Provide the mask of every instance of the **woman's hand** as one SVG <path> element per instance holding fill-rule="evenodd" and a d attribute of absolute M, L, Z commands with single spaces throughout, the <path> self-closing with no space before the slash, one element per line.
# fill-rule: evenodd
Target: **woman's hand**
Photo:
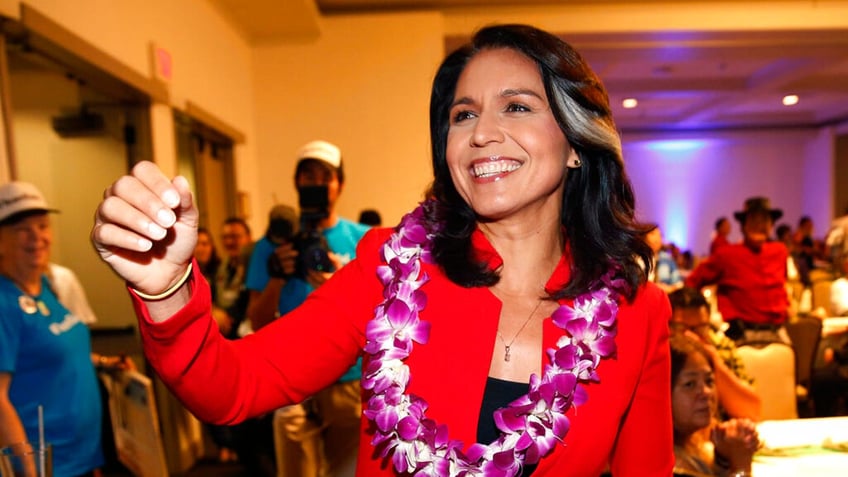
<path fill-rule="evenodd" d="M 715 448 L 715 453 L 723 457 L 729 461 L 731 471 L 745 470 L 750 472 L 753 456 L 759 447 L 760 443 L 754 422 L 748 419 L 732 419 L 717 424 L 712 430 L 712 438 Z"/>
<path fill-rule="evenodd" d="M 115 272 L 137 290 L 150 295 L 159 294 L 176 284 L 183 276 L 191 260 L 197 239 L 198 211 L 194 204 L 188 183 L 182 176 L 169 180 L 153 163 L 145 161 L 135 165 L 130 175 L 123 176 L 106 189 L 103 200 L 97 209 L 91 239 L 95 248 L 103 260 L 109 264 Z"/>

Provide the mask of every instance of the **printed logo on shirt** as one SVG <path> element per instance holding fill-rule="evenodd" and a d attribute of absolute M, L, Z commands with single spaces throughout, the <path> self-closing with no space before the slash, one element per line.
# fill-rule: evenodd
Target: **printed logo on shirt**
<path fill-rule="evenodd" d="M 74 326 L 79 323 L 81 323 L 80 319 L 74 315 L 69 313 L 65 315 L 65 317 L 63 321 L 59 323 L 53 323 L 49 325 L 49 328 L 52 333 L 57 336 L 68 331 Z"/>

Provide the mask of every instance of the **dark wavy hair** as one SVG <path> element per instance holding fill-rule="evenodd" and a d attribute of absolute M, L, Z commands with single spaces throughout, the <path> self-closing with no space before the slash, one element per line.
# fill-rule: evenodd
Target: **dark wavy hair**
<path fill-rule="evenodd" d="M 527 25 L 501 25 L 483 28 L 476 33 L 470 43 L 451 53 L 439 67 L 433 82 L 430 106 L 430 127 L 434 180 L 429 194 L 437 200 L 429 212 L 429 219 L 439 224 L 440 231 L 434 241 L 434 257 L 452 281 L 465 287 L 494 285 L 499 278 L 498 274 L 473 258 L 470 237 L 476 227 L 476 215 L 454 186 L 447 163 L 446 152 L 450 110 L 459 78 L 469 60 L 481 51 L 505 48 L 517 51 L 537 63 L 553 114 L 569 143 L 582 161 L 582 167 L 569 170 L 566 176 L 561 219 L 572 256 L 571 280 L 560 290 L 552 291 L 552 298 L 573 297 L 587 290 L 611 267 L 615 267 L 628 286 L 621 292 L 631 299 L 647 274 L 643 266 L 651 267 L 651 252 L 642 239 L 645 229 L 634 219 L 634 195 L 623 165 L 620 138 L 612 118 L 606 91 L 599 79 L 575 49 L 554 35 Z"/>
<path fill-rule="evenodd" d="M 712 360 L 702 343 L 682 333 L 671 333 L 669 340 L 671 363 L 671 387 L 673 389 L 686 363 L 690 356 L 696 353 L 700 353 L 705 358 L 711 369 L 713 368 Z"/>
<path fill-rule="evenodd" d="M 709 304 L 701 291 L 695 288 L 685 286 L 678 289 L 669 294 L 669 300 L 673 310 L 696 310 L 702 308 L 709 310 Z"/>

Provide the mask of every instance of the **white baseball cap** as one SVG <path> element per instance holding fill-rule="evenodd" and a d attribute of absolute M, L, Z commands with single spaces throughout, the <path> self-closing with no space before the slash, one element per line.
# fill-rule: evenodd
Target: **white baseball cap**
<path fill-rule="evenodd" d="M 33 184 L 25 182 L 15 181 L 4 184 L 0 187 L 0 225 L 5 223 L 14 216 L 26 212 L 58 212 L 49 206 L 40 191 Z"/>
<path fill-rule="evenodd" d="M 339 148 L 335 145 L 326 141 L 320 140 L 316 140 L 308 143 L 301 147 L 297 155 L 298 161 L 309 159 L 319 160 L 326 163 L 335 169 L 339 169 L 341 165 L 341 153 Z"/>

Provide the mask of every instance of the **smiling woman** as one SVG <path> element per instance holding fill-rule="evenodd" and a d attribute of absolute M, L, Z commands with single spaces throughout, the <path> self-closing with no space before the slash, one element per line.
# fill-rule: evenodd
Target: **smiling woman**
<path fill-rule="evenodd" d="M 198 213 L 185 177 L 169 179 L 151 163 L 141 163 L 111 186 L 97 211 L 92 238 L 102 258 L 141 293 L 133 294 L 147 356 L 163 378 L 198 417 L 219 423 L 238 421 L 302 399 L 336 381 L 357 358 L 363 356 L 363 410 L 357 476 L 419 475 L 596 476 L 608 468 L 616 477 L 669 475 L 673 465 L 667 341 L 668 299 L 654 284 L 646 284 L 642 263 L 650 263 L 650 251 L 641 238 L 646 228 L 635 220 L 632 194 L 604 87 L 574 48 L 548 33 L 526 25 L 502 25 L 481 29 L 469 44 L 445 58 L 433 82 L 430 117 L 434 180 L 427 198 L 394 229 L 374 229 L 361 240 L 356 259 L 337 272 L 296 309 L 240 341 L 225 341 L 211 324 L 208 285 L 189 269 L 197 232 Z"/>
<path fill-rule="evenodd" d="M 450 125 L 447 144 L 448 165 L 455 184 L 461 196 L 480 216 L 490 220 L 505 217 L 518 211 L 535 216 L 546 209 L 556 214 L 562 195 L 567 159 L 573 164 L 577 157 L 558 125 L 546 97 L 544 85 L 534 61 L 511 49 L 492 49 L 480 53 L 470 60 L 457 85 L 455 105 L 450 109 Z M 513 64 L 514 68 L 504 69 L 502 64 Z"/>
<path fill-rule="evenodd" d="M 100 434 L 101 402 L 92 358 L 88 328 L 60 302 L 45 273 L 48 268 L 53 235 L 48 213 L 53 212 L 36 186 L 22 182 L 12 182 L 0 186 L 0 447 L 27 442 L 33 443 L 46 441 L 52 445 L 55 475 L 84 475 L 103 465 Z"/>

